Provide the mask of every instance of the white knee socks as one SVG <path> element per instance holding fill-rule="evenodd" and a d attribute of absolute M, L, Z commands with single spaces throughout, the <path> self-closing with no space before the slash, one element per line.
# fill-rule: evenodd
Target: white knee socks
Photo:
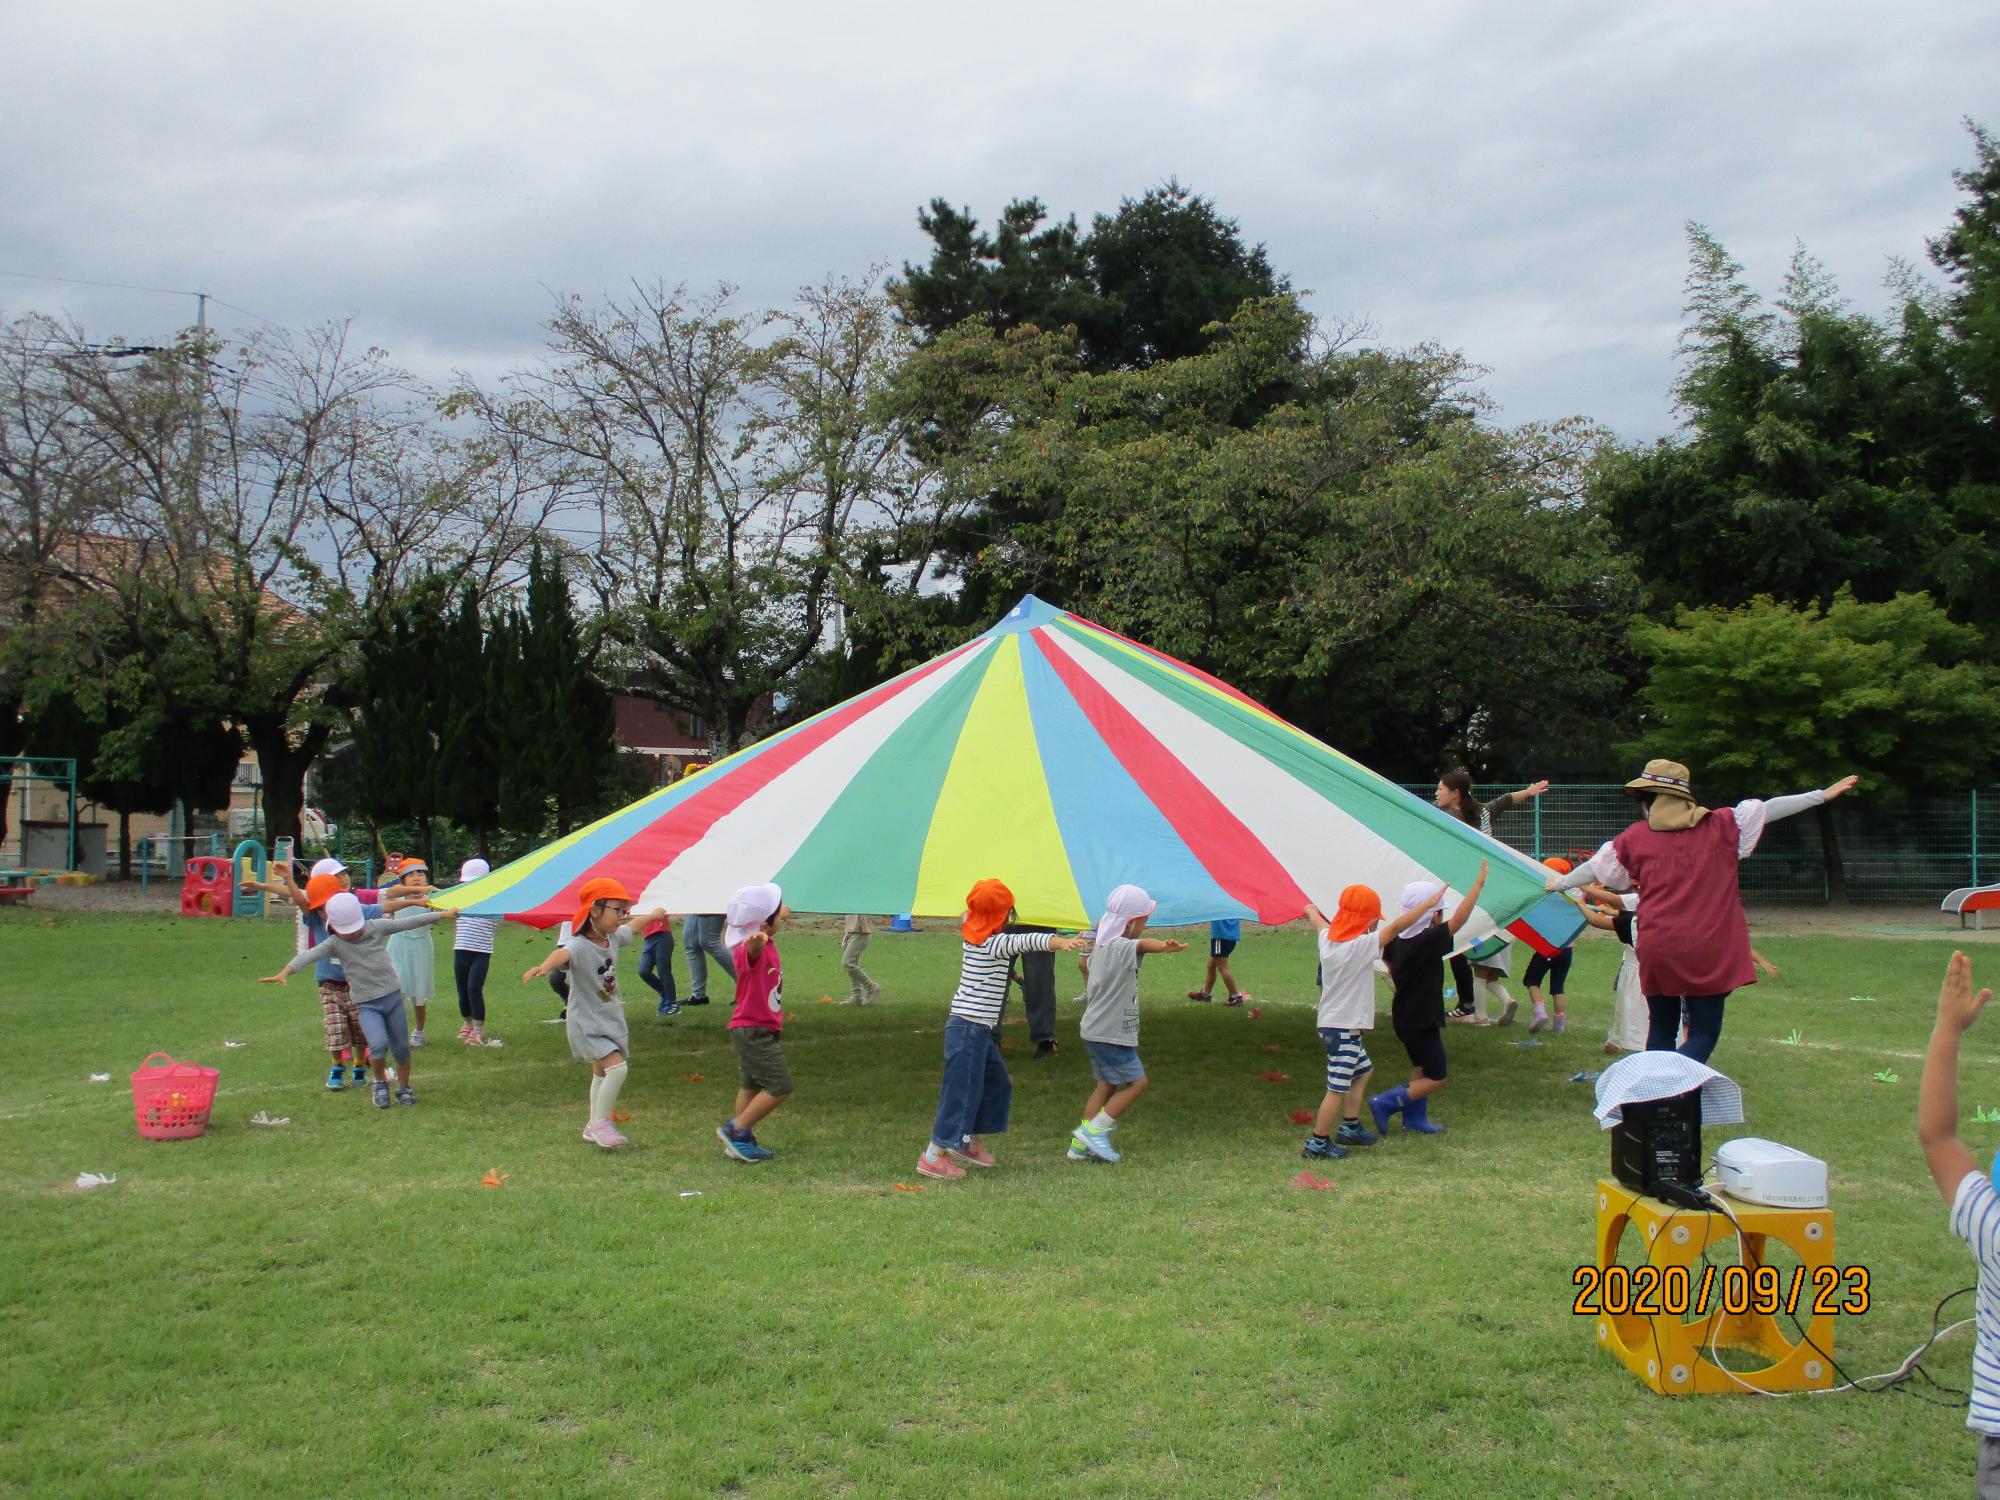
<path fill-rule="evenodd" d="M 607 1069 L 597 1081 L 593 1093 L 593 1122 L 603 1122 L 611 1120 L 615 1110 L 617 1099 L 628 1069 L 628 1064 L 623 1060 Z"/>

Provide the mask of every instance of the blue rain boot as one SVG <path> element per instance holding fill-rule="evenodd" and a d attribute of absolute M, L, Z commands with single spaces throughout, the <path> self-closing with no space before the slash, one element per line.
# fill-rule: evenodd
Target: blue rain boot
<path fill-rule="evenodd" d="M 1443 1124 L 1431 1121 L 1428 1116 L 1428 1098 L 1408 1100 L 1403 1110 L 1403 1130 L 1426 1134 L 1442 1134 L 1447 1129 Z"/>
<path fill-rule="evenodd" d="M 1386 1134 L 1389 1117 L 1410 1104 L 1407 1084 L 1400 1084 L 1380 1094 L 1371 1097 L 1368 1103 L 1378 1134 Z"/>

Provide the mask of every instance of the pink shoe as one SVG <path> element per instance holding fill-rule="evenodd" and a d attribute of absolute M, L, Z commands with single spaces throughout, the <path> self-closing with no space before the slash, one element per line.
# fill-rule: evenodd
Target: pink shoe
<path fill-rule="evenodd" d="M 997 1165 L 996 1159 L 981 1145 L 975 1141 L 961 1149 L 948 1149 L 948 1155 L 958 1161 L 984 1168 L 990 1168 Z"/>
<path fill-rule="evenodd" d="M 583 1138 L 593 1144 L 607 1150 L 617 1149 L 629 1145 L 629 1140 L 609 1121 L 602 1121 L 586 1127 Z"/>
<path fill-rule="evenodd" d="M 937 1179 L 962 1179 L 967 1175 L 964 1169 L 955 1164 L 946 1153 L 933 1157 L 927 1152 L 918 1159 L 916 1170 L 919 1175 Z"/>

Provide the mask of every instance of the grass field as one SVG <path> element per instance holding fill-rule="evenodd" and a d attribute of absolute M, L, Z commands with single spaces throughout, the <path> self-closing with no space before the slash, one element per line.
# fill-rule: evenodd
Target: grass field
<path fill-rule="evenodd" d="M 1154 1085 L 1119 1132 L 1120 1166 L 1069 1164 L 1062 1150 L 1090 1082 L 1067 1003 L 1061 1056 L 1041 1061 L 1011 1026 L 1016 1108 L 997 1171 L 905 1193 L 932 1114 L 956 946 L 947 932 L 878 937 L 867 958 L 887 995 L 866 1011 L 816 1003 L 838 989 L 837 936 L 808 930 L 784 938 L 794 1099 L 759 1132 L 777 1160 L 753 1169 L 726 1162 L 711 1131 L 734 1090 L 724 1004 L 660 1023 L 627 958 L 633 1041 L 627 1152 L 608 1156 L 581 1142 L 587 1071 L 569 1057 L 547 988 L 519 984 L 542 939 L 504 931 L 489 993 L 502 1051 L 464 1049 L 446 993 L 414 1068 L 419 1105 L 378 1113 L 363 1092 L 326 1093 L 313 985 L 256 986 L 291 950 L 288 924 L 0 912 L 0 1210 L 12 1226 L 0 1270 L 0 1493 L 56 1495 L 1269 1495 L 1937 1495 L 1968 1491 L 1974 1450 L 1962 1413 L 1900 1395 L 1656 1398 L 1604 1353 L 1570 1306 L 1608 1153 L 1573 1071 L 1598 1068 L 1615 948 L 1593 938 L 1578 957 L 1570 1034 L 1528 1050 L 1524 1030 L 1452 1030 L 1453 1083 L 1434 1108 L 1448 1136 L 1394 1138 L 1327 1169 L 1333 1192 L 1291 1190 L 1303 1134 L 1288 1113 L 1318 1103 L 1322 1067 L 1310 1009 L 1311 949 L 1302 929 L 1252 935 L 1235 960 L 1264 1016 L 1185 1002 L 1197 956 L 1149 960 L 1142 1048 Z M 1746 1089 L 1751 1133 L 1791 1142 L 1831 1162 L 1841 1261 L 1870 1267 L 1874 1307 L 1840 1323 L 1836 1357 L 1854 1376 L 1888 1369 L 1927 1336 L 1937 1300 L 1973 1278 L 1913 1139 L 1917 1074 L 1949 942 L 1759 937 L 1784 976 L 1731 1003 L 1717 1063 Z M 125 1075 L 154 1048 L 222 1067 L 222 1096 L 202 1140 L 149 1144 L 135 1135 Z M 1974 1105 L 2000 1106 L 2000 1034 L 1973 1033 L 1963 1090 L 1964 1134 L 1983 1161 L 2000 1129 L 1971 1123 Z M 1939 1380 L 1966 1385 L 1968 1332 L 1931 1357 Z M 1387 1081 L 1401 1054 L 1386 1030 L 1372 1049 Z M 81 1170 L 116 1173 L 115 1186 L 76 1192 Z M 292 1118 L 284 1130 L 248 1127 L 258 1109 Z"/>

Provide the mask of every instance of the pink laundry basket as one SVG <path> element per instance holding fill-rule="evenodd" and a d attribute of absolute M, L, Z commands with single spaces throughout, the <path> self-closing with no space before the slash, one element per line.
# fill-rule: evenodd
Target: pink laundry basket
<path fill-rule="evenodd" d="M 202 1135 L 209 1120 L 219 1080 L 219 1070 L 185 1062 L 176 1062 L 170 1055 L 158 1052 L 150 1054 L 130 1076 L 137 1129 L 142 1138 L 158 1140 L 186 1139 Z"/>

